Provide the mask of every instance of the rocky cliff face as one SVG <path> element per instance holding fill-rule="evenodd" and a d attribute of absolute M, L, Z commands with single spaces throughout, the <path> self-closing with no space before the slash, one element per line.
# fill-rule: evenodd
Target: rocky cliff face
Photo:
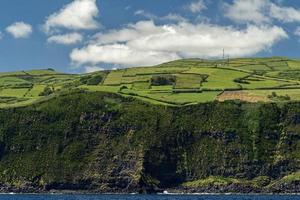
<path fill-rule="evenodd" d="M 116 95 L 99 93 L 73 93 L 44 103 L 24 108 L 0 110 L 0 191 L 21 191 L 25 192 L 59 190 L 71 190 L 95 192 L 154 192 L 164 190 L 194 192 L 299 192 L 300 144 L 300 103 L 272 104 L 248 104 L 239 102 L 211 103 L 185 107 L 168 107 L 151 105 L 129 98 L 124 98 Z"/>

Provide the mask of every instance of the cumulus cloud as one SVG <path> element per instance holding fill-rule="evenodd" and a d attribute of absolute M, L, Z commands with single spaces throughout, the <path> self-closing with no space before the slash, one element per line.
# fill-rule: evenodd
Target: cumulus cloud
<path fill-rule="evenodd" d="M 266 13 L 269 7 L 269 3 L 271 3 L 267 0 L 233 0 L 233 4 L 229 4 L 225 3 L 224 5 L 225 9 L 225 16 L 230 19 L 236 22 L 247 22 L 260 23 L 269 22 L 270 20 L 269 16 Z"/>
<path fill-rule="evenodd" d="M 23 22 L 17 22 L 11 25 L 6 28 L 6 31 L 11 34 L 14 38 L 27 38 L 31 35 L 32 31 L 32 26 L 29 24 L 27 24 Z"/>
<path fill-rule="evenodd" d="M 96 20 L 97 15 L 98 17 L 99 11 L 96 4 L 96 0 L 75 0 L 68 4 L 59 11 L 49 16 L 46 21 L 44 25 L 44 27 L 47 33 L 48 32 L 52 30 L 50 29 L 63 28 L 75 30 L 89 30 L 98 28 L 99 26 L 98 22 Z"/>
<path fill-rule="evenodd" d="M 104 69 L 100 67 L 96 66 L 88 66 L 84 67 L 85 69 L 85 73 L 90 73 L 98 71 L 103 71 Z"/>
<path fill-rule="evenodd" d="M 174 24 L 161 25 L 157 25 L 152 21 L 142 21 L 135 24 L 128 25 L 128 27 L 118 30 L 113 30 L 107 33 L 97 34 L 90 43 L 81 48 L 74 49 L 70 55 L 72 61 L 78 65 L 89 64 L 95 65 L 101 63 L 111 63 L 126 66 L 153 65 L 168 61 L 177 59 L 194 57 L 207 58 L 220 57 L 222 54 L 222 49 L 225 48 L 228 55 L 232 57 L 249 56 L 265 50 L 269 50 L 276 42 L 288 37 L 282 28 L 275 26 L 260 26 L 250 25 L 244 29 L 199 23 L 200 24 L 194 24 L 186 22 L 182 22 Z"/>
<path fill-rule="evenodd" d="M 175 21 L 173 22 L 187 21 L 187 19 L 178 14 L 170 13 L 168 15 L 162 16 L 158 16 L 144 10 L 138 10 L 133 14 L 138 15 L 144 17 L 148 19 L 154 20 L 167 21 Z"/>
<path fill-rule="evenodd" d="M 297 27 L 294 33 L 296 36 L 300 37 L 300 27 Z"/>
<path fill-rule="evenodd" d="M 270 14 L 272 17 L 284 22 L 300 22 L 300 10 L 292 7 L 284 7 L 278 6 L 275 4 L 271 4 L 270 10 Z"/>
<path fill-rule="evenodd" d="M 193 13 L 198 13 L 207 8 L 205 4 L 204 0 L 199 0 L 195 1 L 190 4 L 186 6 L 187 9 Z"/>
<path fill-rule="evenodd" d="M 77 33 L 71 33 L 67 34 L 55 35 L 48 38 L 47 41 L 48 43 L 52 43 L 63 44 L 68 45 L 75 44 L 82 41 L 83 40 L 83 36 L 81 34 Z"/>
<path fill-rule="evenodd" d="M 108 63 L 112 63 L 121 65 L 126 66 L 142 66 L 153 65 L 172 60 L 181 58 L 176 54 L 177 53 L 146 50 L 146 51 L 135 49 L 123 44 L 102 45 L 92 44 L 88 45 L 88 46 L 81 49 L 74 49 L 70 56 L 73 61 L 78 64 L 89 64 Z"/>
<path fill-rule="evenodd" d="M 234 0 L 232 4 L 224 3 L 225 12 L 225 16 L 230 19 L 236 22 L 248 23 L 249 22 L 259 24 L 265 23 L 269 23 L 275 19 L 285 23 L 290 22 L 300 22 L 300 10 L 292 7 L 286 7 L 276 4 L 275 1 L 265 0 Z"/>
<path fill-rule="evenodd" d="M 153 21 L 140 21 L 135 24 L 130 24 L 125 28 L 118 30 L 112 30 L 105 34 L 103 33 L 96 34 L 94 37 L 98 44 L 107 44 L 119 42 L 125 42 L 133 40 L 136 38 L 146 37 L 150 35 L 160 34 L 164 32 L 164 31 L 160 26 L 156 26 Z M 95 41 L 90 41 L 93 42 Z"/>

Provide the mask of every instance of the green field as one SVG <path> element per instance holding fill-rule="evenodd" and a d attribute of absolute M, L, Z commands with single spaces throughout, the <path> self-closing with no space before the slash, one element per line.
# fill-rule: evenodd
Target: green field
<path fill-rule="evenodd" d="M 178 74 L 180 75 L 176 75 L 176 83 L 175 88 L 178 89 L 199 89 L 201 86 L 202 81 L 202 77 L 200 75 L 190 74 Z"/>
<path fill-rule="evenodd" d="M 240 58 L 228 60 L 214 60 L 192 59 L 179 60 L 161 64 L 157 66 L 149 67 L 139 67 L 91 73 L 87 74 L 65 74 L 57 72 L 52 69 L 47 69 L 13 72 L 0 73 L 0 107 L 11 107 L 28 105 L 36 102 L 43 101 L 58 95 L 74 90 L 85 90 L 93 92 L 98 91 L 114 93 L 135 98 L 152 103 L 166 105 L 184 105 L 214 101 L 224 101 L 237 99 L 250 102 L 263 101 L 285 101 L 289 100 L 300 101 L 300 61 L 282 57 L 272 57 L 270 58 Z"/>

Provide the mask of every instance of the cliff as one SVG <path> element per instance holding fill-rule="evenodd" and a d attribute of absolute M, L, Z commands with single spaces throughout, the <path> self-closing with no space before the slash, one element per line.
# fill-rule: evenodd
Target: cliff
<path fill-rule="evenodd" d="M 159 192 L 165 190 L 179 192 L 276 192 L 284 193 L 300 192 L 300 103 L 293 102 L 279 103 L 245 103 L 237 101 L 222 102 L 213 102 L 181 107 L 171 107 L 160 105 L 152 105 L 135 99 L 107 93 L 75 92 L 41 103 L 25 107 L 0 110 L 0 192 L 46 192 L 56 190 L 67 190 L 105 193 L 110 192 Z"/>

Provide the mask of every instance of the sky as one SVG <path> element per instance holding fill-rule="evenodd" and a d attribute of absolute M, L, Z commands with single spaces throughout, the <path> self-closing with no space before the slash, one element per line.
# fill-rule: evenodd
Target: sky
<path fill-rule="evenodd" d="M 204 58 L 211 59 L 222 58 L 223 48 L 227 57 L 257 57 L 284 56 L 292 58 L 300 58 L 300 0 L 294 0 L 25 0 L 0 0 L 0 72 L 36 69 L 53 68 L 60 72 L 82 73 L 100 70 L 139 66 L 150 66 L 173 60 L 187 58 Z"/>

